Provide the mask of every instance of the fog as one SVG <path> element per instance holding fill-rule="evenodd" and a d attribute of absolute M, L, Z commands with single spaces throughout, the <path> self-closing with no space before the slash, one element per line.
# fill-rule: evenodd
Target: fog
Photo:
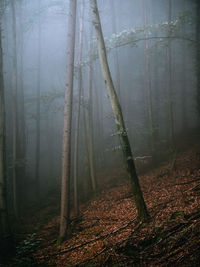
<path fill-rule="evenodd" d="M 199 69 L 199 59 L 197 55 L 199 35 L 196 22 L 196 1 L 182 0 L 171 1 L 155 0 L 98 0 L 99 11 L 110 70 L 121 107 L 138 174 L 142 174 L 172 157 L 175 151 L 190 145 L 199 135 L 199 87 L 198 83 Z M 4 0 L 1 7 L 1 20 L 6 120 L 6 163 L 8 202 L 11 215 L 17 212 L 22 215 L 29 205 L 54 194 L 60 195 L 62 158 L 64 94 L 67 82 L 66 78 L 67 42 L 69 4 L 67 0 Z M 80 202 L 90 199 L 92 194 L 92 186 L 90 180 L 92 163 L 98 192 L 111 185 L 118 184 L 122 181 L 128 179 L 114 117 L 98 58 L 97 41 L 92 22 L 89 1 L 85 1 L 84 7 L 82 57 L 79 63 L 79 43 L 81 16 L 81 0 L 77 0 L 77 7 L 75 58 L 71 133 L 71 194 L 73 199 L 74 158 L 77 126 L 78 106 L 80 110 L 80 116 L 78 132 L 78 163 L 77 167 L 78 177 L 78 193 Z M 80 65 L 82 70 L 81 93 L 79 100 L 79 77 L 78 72 Z M 92 69 L 92 76 L 90 81 L 90 65 Z M 14 181 L 13 171 L 17 177 Z"/>

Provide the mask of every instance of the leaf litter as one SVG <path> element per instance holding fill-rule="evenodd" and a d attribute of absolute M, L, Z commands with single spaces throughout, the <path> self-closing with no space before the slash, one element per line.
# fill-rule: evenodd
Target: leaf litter
<path fill-rule="evenodd" d="M 97 197 L 87 203 L 81 205 L 80 214 L 80 218 L 74 218 L 71 223 L 72 227 L 72 233 L 71 237 L 60 245 L 56 245 L 56 239 L 58 234 L 59 224 L 59 216 L 55 217 L 45 224 L 39 233 L 39 235 L 43 240 L 34 256 L 40 264 L 44 263 L 50 266 L 200 266 L 200 211 L 199 207 L 200 201 L 200 158 L 195 148 L 192 149 L 177 156 L 173 168 L 171 168 L 172 161 L 140 177 L 140 182 L 146 204 L 151 218 L 149 222 L 141 224 L 137 220 L 137 213 L 132 194 L 130 185 L 127 181 L 115 187 L 105 190 Z"/>

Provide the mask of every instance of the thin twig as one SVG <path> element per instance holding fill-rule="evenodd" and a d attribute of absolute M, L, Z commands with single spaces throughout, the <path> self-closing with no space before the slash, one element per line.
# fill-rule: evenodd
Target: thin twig
<path fill-rule="evenodd" d="M 125 228 L 135 221 L 136 217 L 133 218 L 135 219 L 130 220 L 127 224 L 123 225 L 120 227 L 107 234 L 99 236 L 95 238 L 85 242 L 77 245 L 73 247 L 68 248 L 57 252 L 55 253 L 50 254 L 47 256 L 40 257 L 40 259 L 47 258 L 45 257 L 49 258 L 50 256 L 54 256 L 62 254 L 73 251 L 74 250 L 82 247 L 89 244 L 97 241 L 101 239 L 104 239 L 110 236 L 111 235 L 115 234 L 121 230 Z"/>
<path fill-rule="evenodd" d="M 180 185 L 184 185 L 192 183 L 200 180 L 200 178 L 196 178 L 198 179 L 193 179 L 193 180 L 181 183 L 177 184 L 173 184 L 169 186 L 173 186 L 178 185 L 176 186 Z"/>

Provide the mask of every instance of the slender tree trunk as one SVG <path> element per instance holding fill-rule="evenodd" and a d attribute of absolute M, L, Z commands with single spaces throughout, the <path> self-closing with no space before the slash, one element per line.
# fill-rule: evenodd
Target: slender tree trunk
<path fill-rule="evenodd" d="M 115 48 L 114 51 L 114 64 L 116 79 L 116 86 L 119 98 L 120 100 L 121 96 L 120 79 L 120 74 L 119 61 L 118 52 L 118 48 Z M 111 4 L 112 20 L 111 19 L 112 23 L 112 30 L 115 35 L 117 33 L 116 26 L 116 20 L 115 5 L 115 1 L 109 3 L 113 3 L 113 5 Z"/>
<path fill-rule="evenodd" d="M 95 104 L 97 112 L 97 119 L 98 132 L 101 137 L 102 140 L 104 140 L 104 131 L 103 114 L 103 108 L 102 91 L 100 91 L 96 90 L 95 81 L 94 79 L 93 82 L 93 86 L 95 93 L 95 95 L 94 100 L 96 104 Z M 101 146 L 101 147 L 98 148 L 100 152 L 99 162 L 101 167 L 105 166 L 105 147 L 103 143 Z"/>
<path fill-rule="evenodd" d="M 1 22 L 0 23 L 0 239 L 2 239 L 7 236 L 10 232 L 8 216 L 7 207 L 7 196 L 6 177 L 6 173 L 5 160 L 6 162 L 5 153 L 6 149 L 5 148 L 5 105 L 4 92 L 3 71 L 3 62 L 2 43 Z"/>
<path fill-rule="evenodd" d="M 62 173 L 61 196 L 61 207 L 60 230 L 60 239 L 62 239 L 69 233 L 70 223 L 70 164 L 70 152 L 71 130 L 72 103 L 73 84 L 74 62 L 75 33 L 76 25 L 76 4 L 77 4 L 76 0 L 70 0 L 69 5 L 68 33 L 67 42 L 67 66 L 66 79 L 67 81 L 65 91 L 64 117 L 63 141 L 62 158 Z"/>
<path fill-rule="evenodd" d="M 186 65 L 187 57 L 185 54 L 187 50 L 187 46 L 185 42 L 186 41 L 183 41 L 182 50 L 183 48 L 182 61 L 182 84 L 181 101 L 181 106 L 182 122 L 181 120 L 182 128 L 182 132 L 186 134 L 187 134 L 188 129 L 187 112 L 187 78 Z M 186 33 L 186 25 L 184 22 L 183 26 L 182 35 L 184 36 Z M 186 0 L 183 0 L 183 7 L 185 11 L 186 9 Z"/>
<path fill-rule="evenodd" d="M 91 174 L 90 170 L 89 161 L 89 156 L 88 139 L 86 118 L 86 107 L 85 109 L 84 104 L 83 101 L 81 106 L 82 110 L 82 115 L 83 129 L 82 134 L 84 154 L 84 168 L 86 176 L 86 177 L 83 178 L 85 179 L 83 182 L 84 191 L 84 195 L 85 201 L 88 197 L 88 194 L 90 186 L 89 187 L 90 183 L 92 184 Z M 82 99 L 84 99 L 84 88 L 83 86 L 82 95 Z M 87 175 L 87 170 L 89 170 L 89 172 Z"/>
<path fill-rule="evenodd" d="M 89 69 L 88 91 L 88 135 L 89 153 L 89 166 L 91 182 L 93 192 L 96 196 L 97 190 L 97 185 L 95 173 L 94 158 L 94 142 L 93 123 L 93 92 L 93 82 L 92 84 L 93 76 L 93 71 L 92 60 L 90 60 Z M 93 32 L 91 27 L 90 36 L 92 39 Z M 90 52 L 92 49 L 92 45 L 90 42 Z"/>
<path fill-rule="evenodd" d="M 92 185 L 92 188 L 95 195 L 97 191 L 97 186 L 96 181 L 94 163 L 94 144 L 93 139 L 94 141 L 93 128 L 93 109 L 92 102 L 93 98 L 92 89 L 92 80 L 93 74 L 92 63 L 90 63 L 89 68 L 89 86 L 88 107 L 88 129 L 89 135 L 88 133 L 89 139 L 88 141 L 89 145 L 89 157 L 90 173 Z"/>
<path fill-rule="evenodd" d="M 151 151 L 154 151 L 155 141 L 154 131 L 153 118 L 152 98 L 152 91 L 151 72 L 150 63 L 149 46 L 148 34 L 146 30 L 145 32 L 145 86 L 147 91 L 148 101 L 148 110 L 149 126 L 151 139 L 150 143 Z M 143 0 L 142 1 L 143 18 L 143 22 L 144 28 L 147 24 L 146 5 L 145 6 L 146 2 Z"/>
<path fill-rule="evenodd" d="M 79 138 L 80 114 L 81 97 L 82 91 L 82 72 L 81 63 L 82 57 L 83 43 L 83 39 L 84 19 L 84 0 L 82 2 L 81 8 L 79 34 L 79 39 L 78 50 L 79 48 L 78 55 L 78 91 L 77 114 L 75 130 L 74 152 L 74 206 L 75 214 L 77 217 L 79 213 L 78 196 L 78 145 Z"/>
<path fill-rule="evenodd" d="M 35 157 L 36 162 L 35 171 L 35 193 L 36 199 L 38 199 L 40 195 L 40 109 L 41 109 L 40 105 L 40 101 L 41 81 L 41 18 L 39 14 L 38 23 L 38 57 L 37 76 L 37 80 L 36 99 L 37 99 L 36 106 L 36 152 Z M 41 0 L 38 0 L 38 8 L 40 11 L 41 1 Z"/>
<path fill-rule="evenodd" d="M 24 56 L 24 44 L 23 23 L 23 3 L 19 3 L 20 7 L 19 17 L 20 33 L 20 55 L 19 62 L 20 60 L 19 77 L 19 87 L 18 98 L 19 108 L 18 112 L 19 120 L 19 149 L 19 159 L 20 165 L 18 168 L 18 174 L 20 177 L 20 188 L 23 188 L 23 186 L 25 182 L 25 178 L 26 160 L 26 135 L 25 130 L 26 126 L 25 121 L 25 114 L 24 93 L 24 67 L 23 58 L 24 60 L 23 54 Z M 23 196 L 26 194 L 23 190 L 20 194 L 21 196 L 23 192 Z"/>
<path fill-rule="evenodd" d="M 89 167 L 89 151 L 88 140 L 87 135 L 88 137 L 87 130 L 86 115 L 86 108 L 84 106 L 83 100 L 81 103 L 82 103 L 82 113 L 83 129 L 83 136 L 84 148 L 86 152 L 86 156 L 88 165 Z M 82 94 L 82 98 L 84 98 L 84 89 L 83 87 Z M 91 181 L 91 176 L 90 179 Z"/>
<path fill-rule="evenodd" d="M 168 86 L 167 90 L 168 94 L 168 118 L 169 124 L 168 122 L 169 136 L 169 141 L 171 146 L 173 147 L 174 145 L 174 126 L 173 107 L 173 100 L 172 85 L 173 87 L 172 80 L 172 65 L 171 46 L 171 40 L 170 38 L 171 34 L 171 30 L 169 30 L 169 39 L 167 49 L 167 58 L 168 76 L 168 81 L 167 86 Z M 169 0 L 169 5 L 168 18 L 169 24 L 172 20 L 172 4 L 171 0 Z"/>
<path fill-rule="evenodd" d="M 138 212 L 138 217 L 141 222 L 147 219 L 148 215 L 147 209 L 143 197 L 135 167 L 132 153 L 128 137 L 126 128 L 124 122 L 121 108 L 115 89 L 113 83 L 108 64 L 106 51 L 105 44 L 102 31 L 100 19 L 96 0 L 90 0 L 90 4 L 92 12 L 93 25 L 94 25 L 98 42 L 98 50 L 102 71 L 105 83 L 107 87 L 108 92 L 111 104 L 115 118 L 116 125 L 120 140 L 123 152 L 127 167 L 127 170 L 132 183 L 134 198 L 135 202 Z"/>
<path fill-rule="evenodd" d="M 19 141 L 18 132 L 19 134 L 18 125 L 18 100 L 17 102 L 18 97 L 17 78 L 17 54 L 16 33 L 16 21 L 15 6 L 15 2 L 16 1 L 12 0 L 11 3 L 12 22 L 13 40 L 13 61 L 12 66 L 13 64 L 12 81 L 12 89 L 13 105 L 12 109 L 13 121 L 13 175 L 13 203 L 14 211 L 16 219 L 19 219 L 20 215 L 19 206 L 19 185 L 17 173 L 17 161 L 19 152 L 18 151 L 18 139 Z"/>

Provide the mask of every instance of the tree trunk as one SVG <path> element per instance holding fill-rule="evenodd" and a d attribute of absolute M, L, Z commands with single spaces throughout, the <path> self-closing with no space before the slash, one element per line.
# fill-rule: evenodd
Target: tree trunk
<path fill-rule="evenodd" d="M 168 81 L 167 86 L 168 86 L 167 90 L 168 94 L 168 116 L 169 142 L 172 147 L 174 146 L 174 127 L 173 108 L 173 104 L 172 83 L 172 66 L 171 47 L 171 38 L 170 40 L 171 34 L 171 30 L 169 30 L 169 39 L 167 49 L 167 56 L 168 78 L 167 77 Z M 169 5 L 168 18 L 168 22 L 170 23 L 172 19 L 172 4 L 171 0 L 169 0 Z"/>
<path fill-rule="evenodd" d="M 114 64 L 116 79 L 116 86 L 118 94 L 119 99 L 121 99 L 120 81 L 120 74 L 119 61 L 118 52 L 118 48 L 115 48 L 114 51 Z M 115 1 L 109 3 L 112 5 L 110 6 L 112 14 L 112 19 L 111 17 L 112 25 L 112 30 L 114 34 L 117 34 L 116 25 L 116 20 L 115 5 Z M 111 4 L 112 3 L 114 4 Z"/>
<path fill-rule="evenodd" d="M 1 23 L 0 25 L 0 239 L 5 237 L 10 233 L 8 216 L 7 207 L 7 196 L 6 179 L 6 175 L 5 160 L 6 162 L 5 153 L 5 105 L 4 92 L 3 71 L 3 61 L 2 44 Z"/>
<path fill-rule="evenodd" d="M 25 182 L 26 159 L 26 135 L 25 131 L 26 127 L 25 120 L 25 114 L 24 93 L 24 80 L 23 82 L 24 76 L 24 55 L 23 57 L 24 51 L 24 44 L 23 23 L 23 3 L 19 3 L 20 7 L 19 14 L 20 37 L 20 57 L 19 78 L 18 95 L 19 111 L 18 109 L 19 125 L 18 127 L 19 131 L 18 135 L 19 137 L 19 156 L 18 161 L 20 162 L 20 166 L 18 166 L 18 175 L 20 178 L 20 183 L 19 185 L 21 190 L 20 193 L 20 198 L 21 200 L 25 196 L 25 192 L 23 187 Z"/>
<path fill-rule="evenodd" d="M 88 89 L 88 140 L 89 148 L 88 146 L 89 156 L 89 166 L 92 189 L 95 196 L 97 192 L 97 184 L 95 175 L 94 158 L 94 144 L 93 121 L 93 93 L 92 95 L 93 85 L 92 81 L 93 77 L 93 71 L 92 60 L 90 60 L 89 66 L 89 70 Z M 90 37 L 91 39 L 93 34 L 92 27 L 93 29 L 93 27 L 91 24 Z M 90 52 L 92 49 L 92 45 L 90 42 Z"/>
<path fill-rule="evenodd" d="M 148 107 L 148 117 L 149 121 L 150 137 L 151 141 L 150 142 L 150 147 L 152 152 L 154 151 L 155 145 L 154 127 L 153 122 L 153 117 L 152 98 L 152 87 L 151 76 L 150 61 L 149 46 L 148 34 L 146 30 L 144 35 L 145 41 L 145 53 L 144 51 L 145 59 L 145 90 L 147 91 Z M 142 0 L 143 19 L 143 25 L 144 27 L 148 24 L 147 23 L 146 6 L 144 0 Z"/>
<path fill-rule="evenodd" d="M 69 5 L 68 33 L 67 40 L 67 66 L 66 79 L 67 81 L 65 91 L 64 117 L 63 139 L 62 158 L 62 173 L 61 196 L 61 207 L 60 230 L 60 239 L 62 239 L 69 233 L 70 221 L 69 223 L 70 211 L 70 159 L 71 157 L 70 152 L 71 130 L 72 103 L 73 84 L 74 64 L 75 31 L 76 27 L 76 0 L 70 0 Z"/>
<path fill-rule="evenodd" d="M 74 205 L 75 215 L 78 216 L 79 214 L 78 195 L 78 145 L 79 138 L 80 114 L 81 97 L 82 91 L 82 72 L 81 63 L 82 57 L 83 43 L 83 39 L 84 19 L 84 0 L 82 2 L 81 8 L 79 33 L 78 56 L 78 74 L 77 72 L 78 80 L 78 89 L 77 114 L 75 130 L 74 152 Z"/>
<path fill-rule="evenodd" d="M 182 63 L 182 75 L 181 73 L 182 79 L 182 84 L 181 103 L 181 112 L 182 116 L 181 120 L 182 132 L 186 134 L 187 134 L 188 130 L 187 110 L 187 72 L 186 70 L 187 54 L 185 54 L 187 50 L 187 45 L 185 41 L 183 41 L 182 50 L 183 48 Z M 182 34 L 183 36 L 186 35 L 186 25 L 185 21 L 183 25 Z M 186 10 L 186 0 L 184 0 L 183 3 L 183 8 L 185 12 Z"/>
<path fill-rule="evenodd" d="M 94 140 L 93 131 L 93 114 L 92 99 L 93 101 L 92 92 L 92 80 L 93 74 L 92 63 L 90 63 L 89 66 L 89 85 L 88 104 L 88 133 L 89 141 L 88 139 L 89 149 L 89 158 L 90 174 L 92 186 L 93 193 L 96 194 L 97 190 L 96 179 L 95 175 L 94 160 L 94 147 L 93 138 Z"/>
<path fill-rule="evenodd" d="M 144 221 L 148 218 L 148 214 L 147 210 L 140 187 L 139 182 L 134 163 L 131 149 L 128 137 L 126 128 L 124 122 L 121 108 L 115 89 L 113 83 L 108 64 L 106 50 L 101 26 L 99 14 L 96 0 L 90 0 L 90 5 L 92 10 L 92 14 L 93 24 L 95 28 L 98 44 L 98 52 L 100 60 L 103 75 L 108 92 L 111 104 L 115 118 L 116 125 L 120 140 L 124 156 L 126 163 L 128 173 L 132 183 L 134 198 L 135 202 L 138 212 L 138 217 L 140 221 Z"/>
<path fill-rule="evenodd" d="M 16 21 L 15 6 L 15 2 L 16 1 L 12 0 L 11 3 L 12 22 L 13 46 L 12 51 L 13 49 L 13 56 L 12 54 L 13 61 L 12 65 L 13 69 L 12 74 L 12 99 L 13 97 L 12 106 L 12 112 L 13 118 L 12 116 L 13 122 L 13 154 L 13 174 L 12 172 L 13 178 L 13 203 L 14 211 L 16 219 L 19 219 L 20 215 L 19 200 L 19 185 L 17 171 L 17 161 L 19 153 L 19 142 L 18 144 L 19 139 L 18 132 L 19 134 L 18 123 L 18 100 L 17 102 L 18 97 L 17 78 L 17 54 L 16 33 Z"/>
<path fill-rule="evenodd" d="M 35 158 L 36 162 L 35 171 L 35 196 L 38 201 L 40 194 L 40 150 L 40 101 L 41 81 L 41 22 L 40 15 L 39 13 L 38 24 L 38 57 L 37 76 L 37 80 L 36 99 L 36 151 Z M 38 10 L 40 10 L 40 8 L 41 0 L 38 0 Z"/>

